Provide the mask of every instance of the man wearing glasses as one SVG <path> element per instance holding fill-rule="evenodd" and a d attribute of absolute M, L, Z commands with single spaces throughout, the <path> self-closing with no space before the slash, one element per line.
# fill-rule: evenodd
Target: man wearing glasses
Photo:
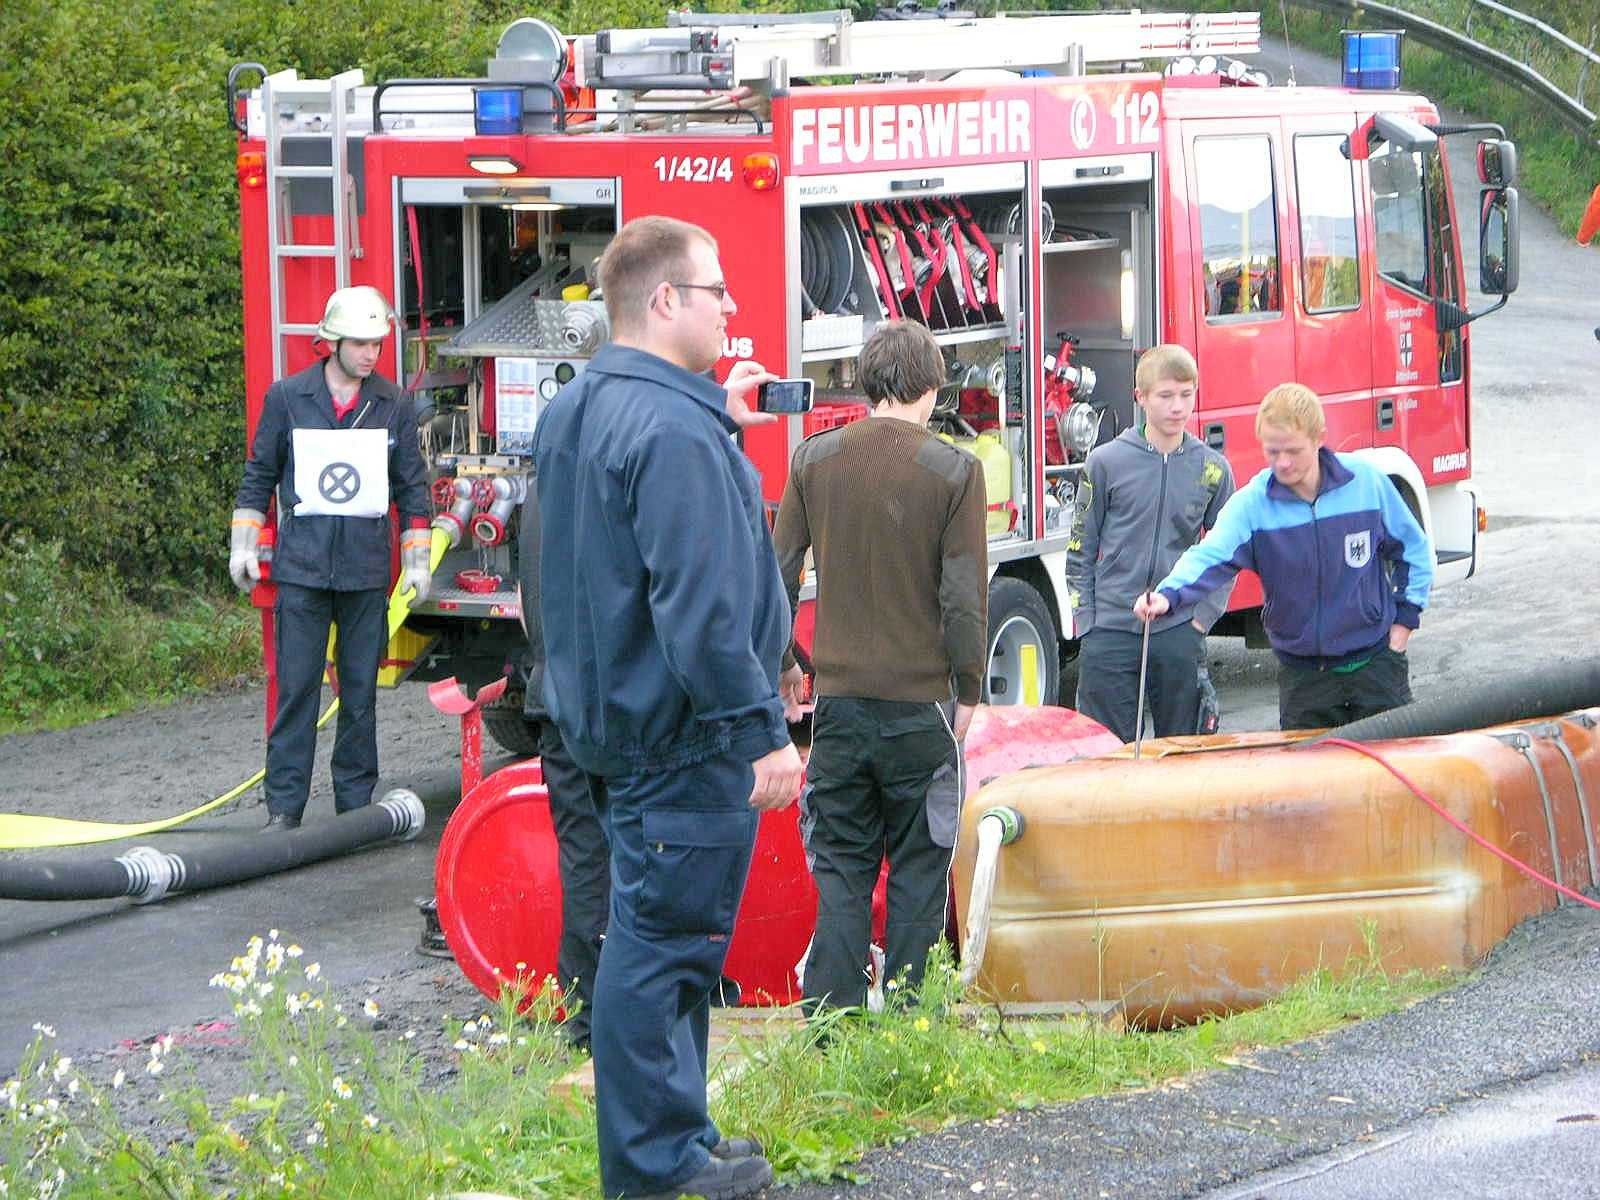
<path fill-rule="evenodd" d="M 711 989 L 718 983 L 748 870 L 760 812 L 789 805 L 800 786 L 801 763 L 789 737 L 777 678 L 792 619 L 765 518 L 757 475 L 730 435 L 756 418 L 742 397 L 770 375 L 752 362 L 734 365 L 726 389 L 705 375 L 720 359 L 727 320 L 736 312 L 711 236 L 694 225 L 661 216 L 628 222 L 602 256 L 598 277 L 614 336 L 540 416 L 534 449 L 541 532 L 541 610 L 546 646 L 544 700 L 575 762 L 599 781 L 597 803 L 612 852 L 611 907 L 596 977 L 591 1027 L 601 1179 L 605 1197 L 734 1197 L 761 1191 L 772 1168 L 752 1138 L 723 1138 L 707 1114 L 705 1071 Z"/>

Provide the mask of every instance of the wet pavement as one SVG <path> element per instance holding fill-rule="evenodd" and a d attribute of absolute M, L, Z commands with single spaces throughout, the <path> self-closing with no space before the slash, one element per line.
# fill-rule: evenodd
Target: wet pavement
<path fill-rule="evenodd" d="M 1585 1065 L 1466 1104 L 1444 1116 L 1421 1122 L 1346 1149 L 1256 1177 L 1245 1184 L 1208 1193 L 1203 1200 L 1316 1200 L 1329 1196 L 1359 1196 L 1369 1200 L 1402 1200 L 1423 1195 L 1518 1199 L 1536 1195 L 1591 1195 L 1600 1190 L 1600 1065 Z"/>

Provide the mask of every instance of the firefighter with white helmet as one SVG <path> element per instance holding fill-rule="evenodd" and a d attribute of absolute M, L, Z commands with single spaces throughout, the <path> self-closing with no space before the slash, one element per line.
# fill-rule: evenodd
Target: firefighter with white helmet
<path fill-rule="evenodd" d="M 393 314 L 385 297 L 374 287 L 362 285 L 340 289 L 330 295 L 316 337 L 332 345 L 343 339 L 372 340 L 380 341 L 388 335 Z"/>
<path fill-rule="evenodd" d="M 315 724 L 330 626 L 336 626 L 340 710 L 331 766 L 336 810 L 342 812 L 369 804 L 377 781 L 376 678 L 384 645 L 391 556 L 391 501 L 401 517 L 402 587 L 414 589 L 413 603 L 424 598 L 429 588 L 429 505 L 413 407 L 394 383 L 375 372 L 394 316 L 384 295 L 372 286 L 339 288 L 329 298 L 315 336 L 331 350 L 327 357 L 271 386 L 265 398 L 232 517 L 229 574 L 246 592 L 261 578 L 260 535 L 272 495 L 277 495 L 278 532 L 274 562 L 278 705 L 268 740 L 265 786 L 269 831 L 297 828 L 308 798 L 315 746 Z"/>

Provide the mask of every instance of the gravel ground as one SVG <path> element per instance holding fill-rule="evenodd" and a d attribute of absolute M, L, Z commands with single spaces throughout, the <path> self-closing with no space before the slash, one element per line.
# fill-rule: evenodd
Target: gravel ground
<path fill-rule="evenodd" d="M 149 1138 L 158 1148 L 184 1135 L 161 1096 L 170 1089 L 195 1084 L 203 1090 L 220 1117 L 229 1098 L 267 1089 L 257 1077 L 247 1047 L 231 1014 L 185 1026 L 162 1028 L 143 1036 L 119 1040 L 114 1046 L 73 1054 L 74 1067 L 104 1087 L 120 1068 L 127 1078 L 123 1088 L 106 1093 L 127 1129 Z M 424 1081 L 443 1086 L 455 1076 L 459 1058 L 446 1022 L 464 1022 L 485 1012 L 487 1001 L 449 961 L 420 959 L 416 964 L 390 975 L 346 981 L 330 989 L 328 1004 L 338 1004 L 369 1030 L 381 1050 L 403 1040 L 421 1067 Z M 171 1036 L 170 1069 L 157 1078 L 146 1073 L 152 1042 Z M 367 998 L 378 999 L 382 1014 L 373 1022 L 359 1015 Z M 223 993 L 216 992 L 219 1012 L 228 1012 Z"/>

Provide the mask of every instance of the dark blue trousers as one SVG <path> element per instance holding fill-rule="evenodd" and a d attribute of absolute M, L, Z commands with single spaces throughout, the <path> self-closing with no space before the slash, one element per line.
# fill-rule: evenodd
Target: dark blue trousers
<path fill-rule="evenodd" d="M 279 583 L 275 610 L 275 645 L 278 679 L 278 704 L 267 746 L 265 790 L 268 812 L 300 818 L 306 807 L 315 755 L 316 727 L 330 624 L 338 627 L 336 657 L 340 702 L 331 766 L 336 811 L 342 812 L 368 805 L 379 776 L 375 713 L 377 674 L 386 640 L 387 595 L 383 590 L 337 591 Z"/>
<path fill-rule="evenodd" d="M 608 925 L 595 983 L 592 1037 L 601 1182 L 606 1197 L 670 1190 L 702 1169 L 720 1136 L 707 1111 L 706 1080 L 710 993 L 719 981 L 752 856 L 759 816 L 748 804 L 754 769 L 743 760 L 721 757 L 671 772 L 607 778 L 600 803 L 611 846 L 611 898 Z"/>

